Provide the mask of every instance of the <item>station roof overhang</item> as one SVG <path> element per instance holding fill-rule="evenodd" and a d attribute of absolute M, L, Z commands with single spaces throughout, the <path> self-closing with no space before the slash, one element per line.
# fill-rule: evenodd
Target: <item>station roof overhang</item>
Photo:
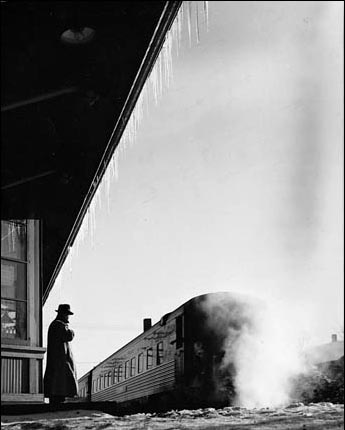
<path fill-rule="evenodd" d="M 164 37 L 182 2 L 150 1 L 72 1 L 34 1 L 30 2 L 4 1 L 1 5 L 2 24 L 1 61 L 2 74 L 1 117 L 2 122 L 1 213 L 2 219 L 40 219 L 42 227 L 42 285 L 43 303 L 47 298 L 92 198 L 95 188 L 95 178 L 101 178 L 108 162 L 117 145 L 137 98 L 164 41 Z M 70 35 L 81 33 L 86 40 L 68 40 Z"/>

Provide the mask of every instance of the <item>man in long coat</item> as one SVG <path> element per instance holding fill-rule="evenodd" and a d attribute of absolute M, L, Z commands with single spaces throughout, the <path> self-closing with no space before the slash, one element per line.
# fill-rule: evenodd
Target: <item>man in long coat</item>
<path fill-rule="evenodd" d="M 63 402 L 66 397 L 73 397 L 77 395 L 78 389 L 76 370 L 70 345 L 70 343 L 74 337 L 74 331 L 70 329 L 68 325 L 69 321 L 69 315 L 73 315 L 68 304 L 60 304 L 57 311 L 57 317 L 50 325 L 48 331 L 47 354 L 47 360 L 46 369 L 44 377 L 44 395 L 50 399 L 50 403 L 55 404 Z"/>

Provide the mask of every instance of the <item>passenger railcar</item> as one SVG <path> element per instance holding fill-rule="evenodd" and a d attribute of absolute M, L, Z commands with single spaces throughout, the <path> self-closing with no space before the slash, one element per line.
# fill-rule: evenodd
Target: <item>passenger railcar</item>
<path fill-rule="evenodd" d="M 250 323 L 250 307 L 247 299 L 230 293 L 211 293 L 195 297 L 161 318 L 161 320 L 152 326 L 149 319 L 144 320 L 144 332 L 110 356 L 79 379 L 79 395 L 81 399 L 93 402 L 115 401 L 119 404 L 150 404 L 159 407 L 195 407 L 230 404 L 235 391 L 232 382 L 234 369 L 229 365 L 223 366 L 224 346 L 229 330 L 238 333 L 243 325 Z"/>

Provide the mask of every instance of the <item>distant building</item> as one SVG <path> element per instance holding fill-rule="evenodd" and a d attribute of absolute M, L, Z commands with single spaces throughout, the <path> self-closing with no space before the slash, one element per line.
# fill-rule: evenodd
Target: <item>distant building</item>
<path fill-rule="evenodd" d="M 344 341 L 338 341 L 336 335 L 332 335 L 332 338 L 331 342 L 316 346 L 312 348 L 308 349 L 306 354 L 308 362 L 312 364 L 320 364 L 328 362 L 337 360 L 343 356 L 344 356 Z"/>

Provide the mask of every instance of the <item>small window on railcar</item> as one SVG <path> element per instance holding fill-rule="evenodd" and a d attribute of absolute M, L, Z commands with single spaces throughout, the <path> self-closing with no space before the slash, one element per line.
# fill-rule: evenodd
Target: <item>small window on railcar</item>
<path fill-rule="evenodd" d="M 118 367 L 118 382 L 121 382 L 123 379 L 123 370 L 122 366 L 123 367 L 121 363 Z"/>
<path fill-rule="evenodd" d="M 158 365 L 162 363 L 163 361 L 163 342 L 159 342 L 156 347 L 156 364 Z"/>
<path fill-rule="evenodd" d="M 126 380 L 129 376 L 130 367 L 130 363 L 131 362 L 127 361 L 125 363 L 125 378 Z"/>
<path fill-rule="evenodd" d="M 146 352 L 146 368 L 149 369 L 153 366 L 153 350 L 152 348 L 148 348 Z"/>
<path fill-rule="evenodd" d="M 140 353 L 138 356 L 138 373 L 141 373 L 143 370 L 144 361 L 144 357 L 143 353 Z"/>
<path fill-rule="evenodd" d="M 181 348 L 183 345 L 183 319 L 182 315 L 181 315 L 176 318 L 176 348 Z"/>
<path fill-rule="evenodd" d="M 130 374 L 130 376 L 135 376 L 136 364 L 136 359 L 135 357 L 131 359 Z"/>

